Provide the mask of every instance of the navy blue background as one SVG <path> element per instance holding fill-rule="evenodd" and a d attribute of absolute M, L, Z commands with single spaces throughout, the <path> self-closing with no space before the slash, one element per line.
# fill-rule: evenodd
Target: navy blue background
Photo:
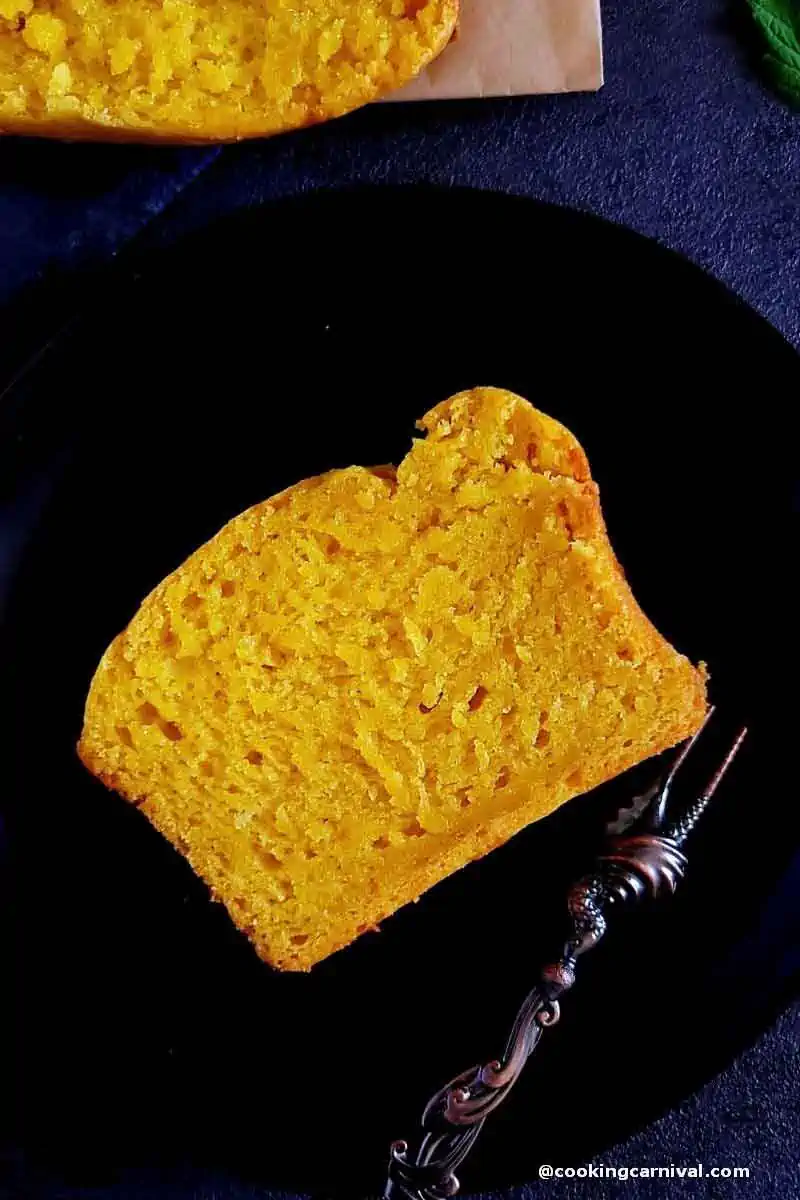
<path fill-rule="evenodd" d="M 144 228 L 167 240 L 224 212 L 320 187 L 419 181 L 506 190 L 591 210 L 658 239 L 714 272 L 800 347 L 800 118 L 767 91 L 756 72 L 743 5 L 718 0 L 646 0 L 631 6 L 612 0 L 604 6 L 607 87 L 596 95 L 374 108 L 325 127 L 265 143 L 216 150 L 56 145 L 7 139 L 0 147 L 0 304 L 5 304 L 6 331 L 0 364 L 18 363 L 40 334 L 69 315 L 81 294 L 92 291 L 105 264 Z M 677 1110 L 601 1159 L 619 1166 L 689 1164 L 750 1166 L 751 1180 L 614 1184 L 607 1181 L 534 1183 L 514 1197 L 631 1196 L 800 1196 L 797 1168 L 799 1115 L 796 1065 L 800 1014 L 790 1012 L 744 1058 Z M 113 1192 L 76 1190 L 47 1179 L 23 1179 L 13 1162 L 7 1165 L 8 1195 L 148 1197 L 238 1200 L 260 1193 L 226 1179 L 123 1177 Z M 603 303 L 603 279 L 595 280 L 597 304 Z M 796 906 L 797 887 L 787 893 L 786 906 Z M 776 931 L 765 930 L 765 955 Z"/>

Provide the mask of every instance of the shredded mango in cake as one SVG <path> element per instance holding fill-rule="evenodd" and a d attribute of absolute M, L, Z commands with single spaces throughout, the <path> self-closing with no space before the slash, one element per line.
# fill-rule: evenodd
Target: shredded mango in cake
<path fill-rule="evenodd" d="M 447 874 L 575 795 L 694 731 L 705 709 L 703 676 L 661 638 L 636 606 L 608 544 L 585 457 L 572 435 L 518 397 L 494 388 L 456 396 L 425 416 L 426 438 L 417 440 L 397 472 L 352 467 L 303 482 L 236 518 L 157 589 L 103 659 L 89 697 L 81 752 L 89 766 L 140 806 L 214 888 L 266 959 L 283 966 L 307 967 Z"/>

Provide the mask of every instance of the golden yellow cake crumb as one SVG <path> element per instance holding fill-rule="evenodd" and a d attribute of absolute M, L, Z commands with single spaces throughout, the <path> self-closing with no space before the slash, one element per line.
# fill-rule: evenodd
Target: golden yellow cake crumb
<path fill-rule="evenodd" d="M 428 436 L 417 440 L 397 471 L 351 467 L 302 482 L 237 517 L 157 587 L 106 653 L 92 682 L 79 751 L 88 768 L 133 802 L 186 855 L 268 962 L 285 969 L 306 969 L 442 879 L 574 796 L 689 735 L 699 726 L 706 708 L 704 676 L 661 637 L 638 608 L 610 548 L 585 454 L 569 431 L 509 391 L 478 389 L 457 395 L 429 412 L 421 423 Z"/>
<path fill-rule="evenodd" d="M 459 0 L 303 0 L 301 6 L 287 0 L 57 0 L 0 0 L 0 132 L 125 140 L 220 141 L 272 134 L 340 116 L 408 82 L 444 48 L 455 29 Z"/>

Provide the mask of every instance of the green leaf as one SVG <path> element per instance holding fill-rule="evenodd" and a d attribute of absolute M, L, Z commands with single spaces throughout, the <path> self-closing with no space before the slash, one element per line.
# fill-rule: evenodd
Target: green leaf
<path fill-rule="evenodd" d="M 765 67 L 777 89 L 787 98 L 800 105 L 800 0 L 748 0 L 755 21 L 759 27 L 767 48 L 764 60 Z"/>

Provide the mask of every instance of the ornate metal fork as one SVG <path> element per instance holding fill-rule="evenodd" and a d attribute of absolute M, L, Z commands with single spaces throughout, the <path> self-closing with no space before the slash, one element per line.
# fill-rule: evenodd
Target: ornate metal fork
<path fill-rule="evenodd" d="M 675 891 L 688 863 L 681 849 L 704 811 L 748 733 L 743 728 L 703 792 L 678 820 L 668 823 L 667 810 L 671 787 L 678 771 L 714 714 L 711 708 L 699 732 L 683 745 L 668 771 L 607 826 L 608 839 L 592 871 L 571 887 L 567 900 L 572 929 L 558 960 L 544 967 L 517 1014 L 502 1058 L 463 1072 L 433 1096 L 422 1114 L 422 1137 L 415 1151 L 401 1140 L 392 1145 L 384 1200 L 439 1200 L 456 1195 L 460 1186 L 455 1172 L 467 1156 L 489 1114 L 504 1101 L 546 1028 L 556 1024 L 560 1016 L 560 997 L 574 985 L 577 959 L 601 940 L 607 929 L 606 909 Z"/>

